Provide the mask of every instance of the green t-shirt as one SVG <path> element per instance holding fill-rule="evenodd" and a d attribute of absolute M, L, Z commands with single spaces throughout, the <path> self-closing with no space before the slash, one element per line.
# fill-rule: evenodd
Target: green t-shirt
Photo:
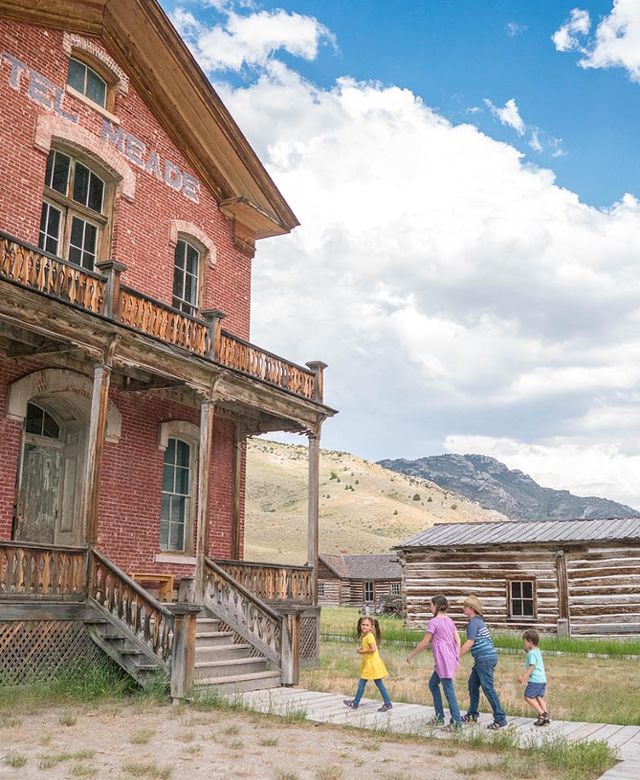
<path fill-rule="evenodd" d="M 529 678 L 529 682 L 534 683 L 546 683 L 547 681 L 542 653 L 538 648 L 533 648 L 526 653 L 525 666 L 527 669 L 531 666 L 536 667 Z"/>

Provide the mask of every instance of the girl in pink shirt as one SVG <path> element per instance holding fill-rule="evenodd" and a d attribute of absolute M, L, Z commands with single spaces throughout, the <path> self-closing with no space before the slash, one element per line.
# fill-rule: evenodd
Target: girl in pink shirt
<path fill-rule="evenodd" d="M 424 650 L 431 644 L 434 659 L 435 669 L 429 681 L 429 688 L 433 696 L 435 715 L 430 725 L 441 726 L 445 723 L 444 707 L 440 687 L 441 683 L 448 703 L 452 720 L 447 728 L 452 731 L 461 730 L 461 716 L 455 692 L 454 677 L 460 665 L 460 638 L 454 622 L 446 613 L 448 609 L 448 601 L 444 595 L 437 595 L 432 598 L 430 606 L 433 618 L 428 622 L 424 638 L 406 658 L 409 664 L 417 654 Z"/>

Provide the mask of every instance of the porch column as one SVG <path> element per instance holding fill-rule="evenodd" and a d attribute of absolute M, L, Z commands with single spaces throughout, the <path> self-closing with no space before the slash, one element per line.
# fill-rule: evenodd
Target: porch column
<path fill-rule="evenodd" d="M 313 566 L 311 586 L 312 604 L 317 605 L 318 560 L 319 548 L 319 495 L 320 463 L 320 434 L 321 426 L 318 422 L 317 430 L 308 433 L 308 541 L 307 545 L 308 551 L 307 556 L 309 565 Z"/>
<path fill-rule="evenodd" d="M 196 560 L 195 589 L 197 601 L 204 597 L 204 583 L 205 559 L 208 549 L 208 515 L 209 477 L 213 438 L 213 432 L 215 412 L 215 401 L 211 397 L 202 401 L 200 411 L 200 433 L 198 459 L 198 480 L 196 526 Z"/>
<path fill-rule="evenodd" d="M 99 489 L 101 478 L 101 468 L 106 429 L 110 382 L 113 358 L 118 339 L 114 337 L 105 350 L 103 362 L 94 367 L 94 374 L 88 436 L 83 497 L 85 538 L 88 545 L 93 546 L 97 543 Z"/>
<path fill-rule="evenodd" d="M 242 472 L 244 448 L 244 444 L 246 440 L 246 430 L 245 426 L 241 421 L 237 421 L 235 431 L 235 444 L 233 454 L 233 495 L 231 541 L 231 558 L 238 561 L 242 558 L 240 526 L 241 518 L 241 505 L 242 497 L 241 493 L 242 481 Z"/>

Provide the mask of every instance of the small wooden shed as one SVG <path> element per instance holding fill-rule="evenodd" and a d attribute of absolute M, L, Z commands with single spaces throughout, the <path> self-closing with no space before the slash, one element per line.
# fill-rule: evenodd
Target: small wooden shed
<path fill-rule="evenodd" d="M 326 606 L 361 606 L 365 604 L 375 604 L 385 596 L 401 596 L 401 567 L 396 553 L 391 552 L 386 554 L 352 555 L 344 554 L 319 556 L 318 583 L 318 604 Z"/>
<path fill-rule="evenodd" d="M 403 562 L 403 592 L 405 599 L 407 627 L 423 627 L 429 616 L 429 602 L 432 595 L 443 592 L 452 602 L 451 616 L 462 623 L 461 603 L 465 595 L 477 595 L 486 607 L 485 618 L 491 629 L 505 631 L 536 627 L 540 632 L 590 636 L 626 636 L 640 633 L 640 518 L 615 519 L 437 524 L 396 547 Z"/>

